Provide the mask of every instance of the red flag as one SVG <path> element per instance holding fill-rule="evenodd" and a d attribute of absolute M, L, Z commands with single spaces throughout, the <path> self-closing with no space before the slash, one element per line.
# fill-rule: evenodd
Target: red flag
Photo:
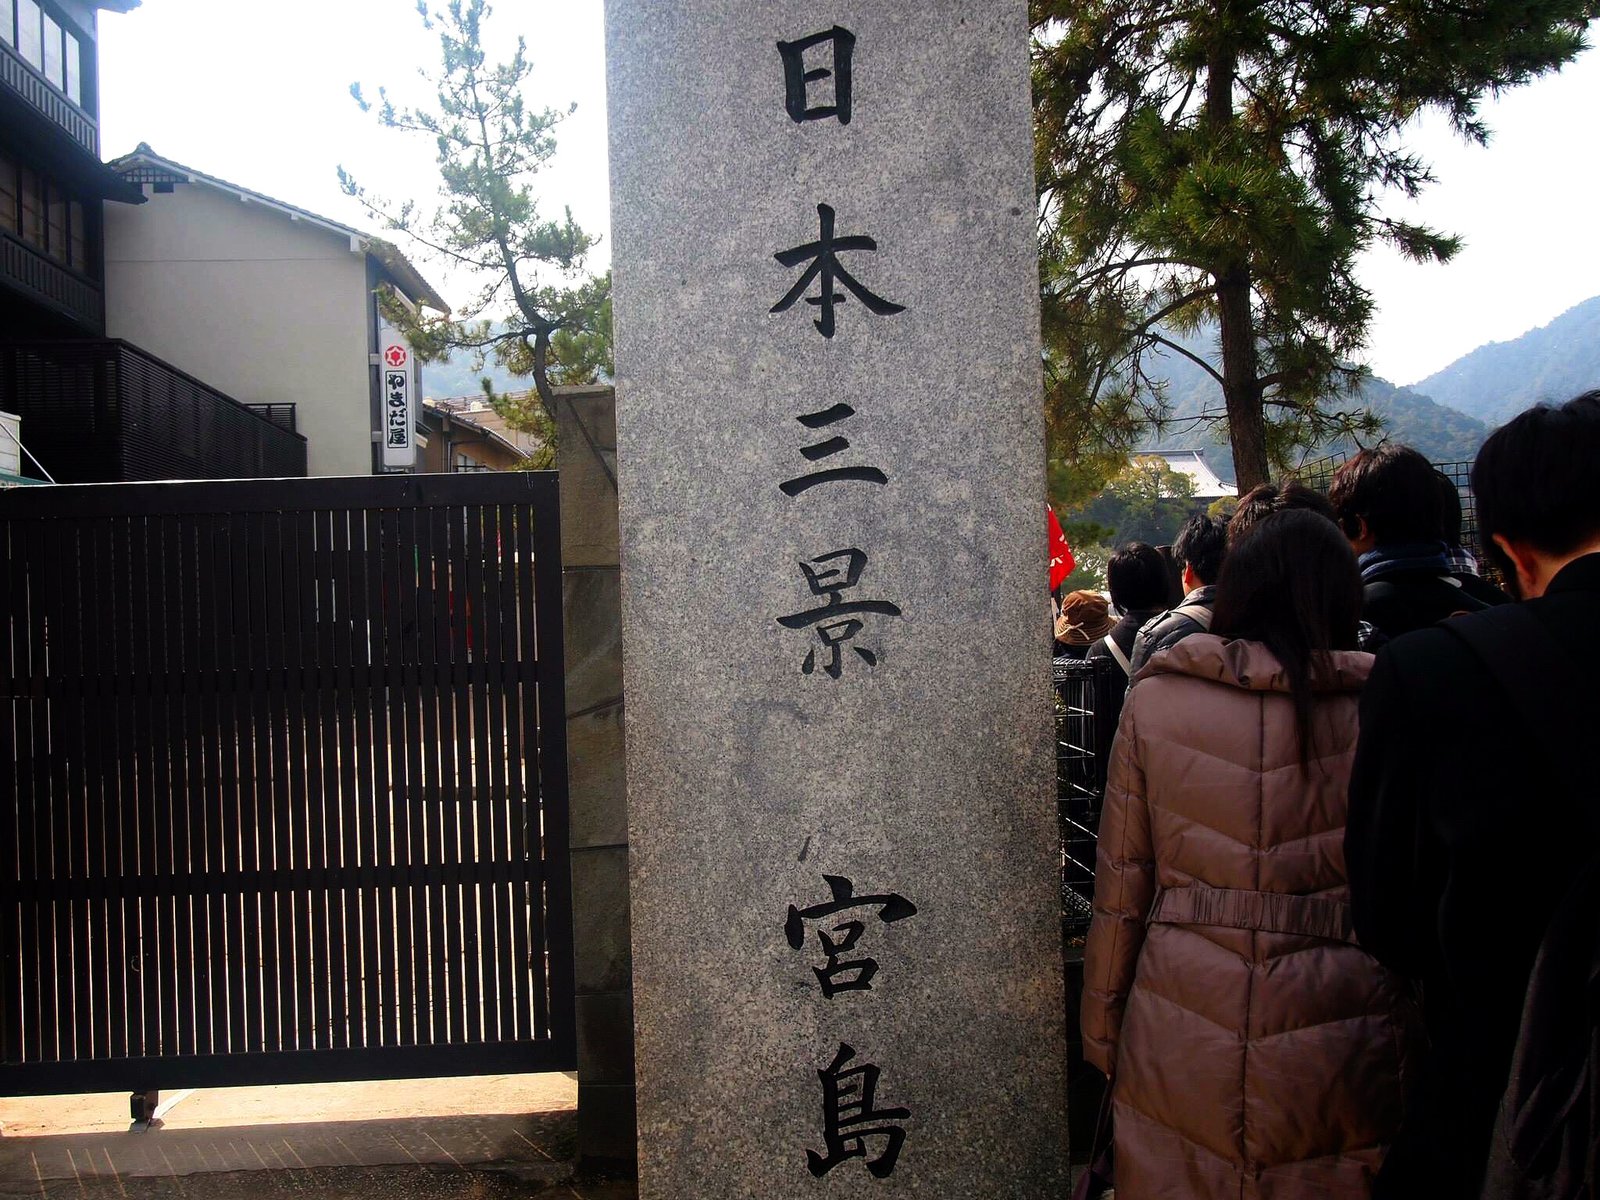
<path fill-rule="evenodd" d="M 1058 519 L 1051 508 L 1047 504 L 1048 529 L 1050 562 L 1049 568 L 1050 590 L 1055 591 L 1075 568 L 1075 560 Z"/>

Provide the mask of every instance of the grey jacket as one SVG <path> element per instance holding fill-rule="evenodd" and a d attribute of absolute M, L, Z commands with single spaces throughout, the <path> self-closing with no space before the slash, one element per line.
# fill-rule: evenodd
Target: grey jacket
<path fill-rule="evenodd" d="M 1130 676 L 1135 675 L 1157 651 L 1169 648 L 1190 635 L 1209 631 L 1216 585 L 1203 585 L 1187 594 L 1180 605 L 1152 618 L 1141 627 L 1134 640 L 1130 661 Z"/>

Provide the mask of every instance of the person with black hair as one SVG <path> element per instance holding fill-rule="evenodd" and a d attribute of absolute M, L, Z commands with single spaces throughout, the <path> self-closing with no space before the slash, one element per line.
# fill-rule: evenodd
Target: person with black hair
<path fill-rule="evenodd" d="M 1091 660 L 1108 659 L 1116 664 L 1120 674 L 1125 678 L 1129 675 L 1134 640 L 1141 627 L 1149 620 L 1160 613 L 1167 603 L 1170 581 L 1167 565 L 1160 552 L 1148 543 L 1134 542 L 1120 547 L 1108 560 L 1106 575 L 1112 603 L 1120 617 L 1109 632 L 1092 645 L 1086 657 Z"/>
<path fill-rule="evenodd" d="M 1099 835 L 1093 919 L 1086 946 L 1081 1014 L 1085 1059 L 1111 1076 L 1116 1193 L 1121 1200 L 1181 1196 L 1189 1200 L 1291 1197 L 1364 1198 L 1402 1117 L 1412 1049 L 1404 983 L 1362 950 L 1351 933 L 1342 843 L 1348 779 L 1357 736 L 1357 698 L 1373 659 L 1356 649 L 1361 590 L 1355 558 L 1336 526 L 1315 512 L 1267 514 L 1222 562 L 1211 634 L 1193 634 L 1153 658 L 1126 701 L 1112 757 Z"/>
<path fill-rule="evenodd" d="M 1133 642 L 1140 628 L 1168 604 L 1171 581 L 1166 560 L 1155 547 L 1138 541 L 1121 546 L 1108 561 L 1106 575 L 1112 603 L 1120 615 L 1115 626 L 1091 645 L 1085 656 L 1086 661 L 1104 660 L 1110 664 L 1111 679 L 1100 699 L 1096 716 L 1096 761 L 1107 761 L 1129 682 Z"/>
<path fill-rule="evenodd" d="M 1560 405 L 1528 409 L 1489 436 L 1471 472 L 1483 545 L 1523 603 L 1492 607 L 1398 637 L 1378 655 L 1363 701 L 1345 844 L 1355 928 L 1363 947 L 1420 987 L 1431 1048 L 1417 1104 L 1383 1169 L 1376 1196 L 1478 1198 L 1495 1116 L 1507 1083 L 1532 966 L 1545 929 L 1597 846 L 1595 793 L 1586 748 L 1600 720 L 1600 640 L 1593 635 L 1600 606 L 1600 389 Z"/>
<path fill-rule="evenodd" d="M 1440 496 L 1440 536 L 1444 542 L 1448 572 L 1466 594 L 1486 605 L 1506 604 L 1510 599 L 1500 589 L 1480 575 L 1478 562 L 1472 553 L 1462 545 L 1463 515 L 1460 493 L 1456 484 L 1447 474 L 1435 467 L 1435 474 Z"/>
<path fill-rule="evenodd" d="M 1360 451 L 1337 469 L 1328 494 L 1337 521 L 1357 554 L 1363 583 L 1363 617 L 1389 639 L 1459 613 L 1480 611 L 1486 604 L 1468 595 L 1452 576 L 1441 531 L 1444 521 L 1436 470 L 1426 458 L 1410 447 L 1387 444 Z"/>
<path fill-rule="evenodd" d="M 1211 623 L 1214 592 L 1227 544 L 1227 523 L 1200 512 L 1189 517 L 1173 544 L 1173 555 L 1181 565 L 1181 579 L 1185 594 L 1180 604 L 1153 618 L 1141 627 L 1134 641 L 1129 666 L 1130 679 L 1136 676 L 1154 653 L 1170 647 L 1193 633 L 1208 631 Z"/>

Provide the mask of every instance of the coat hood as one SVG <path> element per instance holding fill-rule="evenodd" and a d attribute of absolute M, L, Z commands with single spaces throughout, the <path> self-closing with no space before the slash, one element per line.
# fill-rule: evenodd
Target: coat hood
<path fill-rule="evenodd" d="M 1156 654 L 1135 678 L 1139 680 L 1159 674 L 1187 675 L 1246 690 L 1289 693 L 1289 675 L 1265 644 L 1241 639 L 1229 640 L 1207 633 L 1188 636 L 1173 646 Z M 1361 691 L 1371 670 L 1373 655 L 1360 651 L 1335 651 L 1330 655 L 1331 669 L 1314 681 L 1313 690 L 1319 693 L 1352 693 Z"/>

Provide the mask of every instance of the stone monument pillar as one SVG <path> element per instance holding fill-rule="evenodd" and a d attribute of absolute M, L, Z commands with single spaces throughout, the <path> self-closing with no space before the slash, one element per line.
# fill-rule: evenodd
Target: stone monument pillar
<path fill-rule="evenodd" d="M 1026 13 L 1024 0 L 749 4 L 714 0 L 607 0 L 629 810 L 641 1197 L 722 1200 L 856 1194 L 889 1197 L 1056 1197 L 1065 1193 L 1064 1026 L 1049 723 L 1043 444 Z"/>

